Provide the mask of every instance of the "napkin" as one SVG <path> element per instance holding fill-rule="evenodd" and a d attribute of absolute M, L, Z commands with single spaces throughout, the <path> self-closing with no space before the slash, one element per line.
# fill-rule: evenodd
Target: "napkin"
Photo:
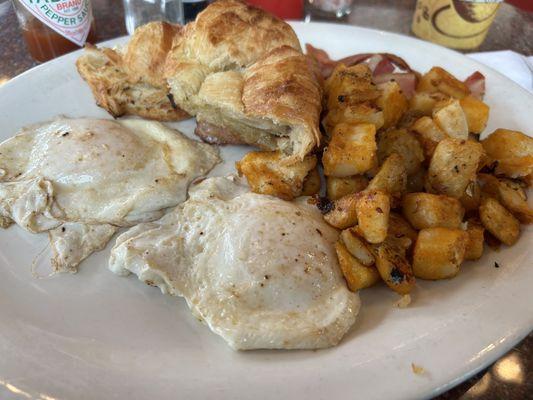
<path fill-rule="evenodd" d="M 470 57 L 496 70 L 517 83 L 529 91 L 533 93 L 533 56 L 527 57 L 513 51 L 507 50 L 502 51 L 472 53 L 466 54 Z"/>

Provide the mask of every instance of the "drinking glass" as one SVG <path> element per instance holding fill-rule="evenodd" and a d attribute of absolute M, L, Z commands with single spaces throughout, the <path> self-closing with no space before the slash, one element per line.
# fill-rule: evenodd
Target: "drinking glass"
<path fill-rule="evenodd" d="M 350 14 L 353 0 L 308 0 L 308 8 L 312 15 L 314 14 L 318 17 L 332 17 L 340 18 L 344 17 L 349 14 Z"/>
<path fill-rule="evenodd" d="M 126 28 L 129 34 L 131 35 L 137 27 L 152 21 L 165 21 L 171 23 L 183 24 L 184 22 L 182 0 L 123 0 L 124 6 Z"/>

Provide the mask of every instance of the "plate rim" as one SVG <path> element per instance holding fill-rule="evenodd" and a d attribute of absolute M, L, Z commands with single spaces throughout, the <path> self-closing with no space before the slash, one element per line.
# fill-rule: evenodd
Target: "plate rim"
<path fill-rule="evenodd" d="M 483 69 L 488 69 L 494 74 L 508 83 L 511 82 L 514 90 L 518 87 L 522 94 L 527 94 L 528 100 L 533 100 L 533 94 L 503 74 L 486 65 L 455 50 L 450 49 L 409 36 L 387 31 L 351 25 L 325 22 L 313 22 L 291 21 L 291 26 L 308 25 L 314 25 L 323 26 L 325 30 L 329 27 L 342 27 L 349 30 L 361 30 L 386 37 L 391 36 L 401 40 L 415 41 L 417 43 L 449 53 L 455 57 L 459 56 L 468 60 L 468 62 L 474 64 Z M 530 317 L 529 333 L 526 329 L 513 331 L 508 337 L 507 335 L 505 342 L 499 344 L 496 349 L 482 356 L 477 366 L 471 369 L 467 368 L 469 364 L 461 366 L 468 370 L 463 374 L 441 386 L 432 385 L 433 390 L 421 396 L 436 396 L 446 391 L 468 379 L 498 359 L 504 354 L 510 350 L 514 345 L 522 340 L 533 331 L 533 317 Z M 0 92 L 7 90 L 13 85 L 17 84 L 25 78 L 27 74 L 38 73 L 43 69 L 52 68 L 57 64 L 64 63 L 67 58 L 74 58 L 79 56 L 84 51 L 81 49 L 57 58 L 48 62 L 37 65 L 12 78 L 0 87 Z M 128 36 L 121 37 L 112 39 L 97 43 L 98 46 L 105 45 L 111 45 L 115 46 L 123 43 L 127 40 Z"/>

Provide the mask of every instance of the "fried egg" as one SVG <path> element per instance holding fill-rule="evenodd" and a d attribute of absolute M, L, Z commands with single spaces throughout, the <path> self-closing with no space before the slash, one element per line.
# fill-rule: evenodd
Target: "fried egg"
<path fill-rule="evenodd" d="M 53 254 L 52 265 L 56 271 L 75 271 L 78 264 L 92 252 L 103 247 L 119 227 L 129 226 L 159 218 L 169 209 L 185 200 L 188 186 L 193 179 L 204 175 L 219 162 L 218 150 L 209 145 L 188 139 L 180 133 L 159 123 L 140 120 L 117 121 L 86 119 L 59 119 L 55 121 L 27 127 L 15 136 L 0 144 L 0 226 L 7 227 L 13 222 L 33 233 L 48 231 Z"/>
<path fill-rule="evenodd" d="M 355 321 L 360 306 L 358 294 L 349 291 L 341 274 L 334 248 L 339 233 L 324 222 L 319 212 L 304 201 L 288 202 L 275 197 L 253 193 L 236 177 L 220 177 L 207 179 L 191 187 L 188 200 L 158 221 L 138 225 L 119 236 L 111 253 L 109 269 L 120 275 L 135 274 L 142 282 L 159 287 L 164 294 L 184 297 L 193 314 L 206 323 L 214 333 L 218 334 L 234 349 L 312 349 L 328 347 L 337 344 Z"/>

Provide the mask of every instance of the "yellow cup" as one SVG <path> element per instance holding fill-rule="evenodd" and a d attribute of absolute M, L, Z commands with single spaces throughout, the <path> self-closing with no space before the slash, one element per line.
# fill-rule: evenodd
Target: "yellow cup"
<path fill-rule="evenodd" d="M 484 40 L 491 25 L 502 0 L 418 0 L 412 23 L 412 30 L 414 34 L 421 38 L 449 47 L 459 49 L 473 49 L 479 47 Z"/>

